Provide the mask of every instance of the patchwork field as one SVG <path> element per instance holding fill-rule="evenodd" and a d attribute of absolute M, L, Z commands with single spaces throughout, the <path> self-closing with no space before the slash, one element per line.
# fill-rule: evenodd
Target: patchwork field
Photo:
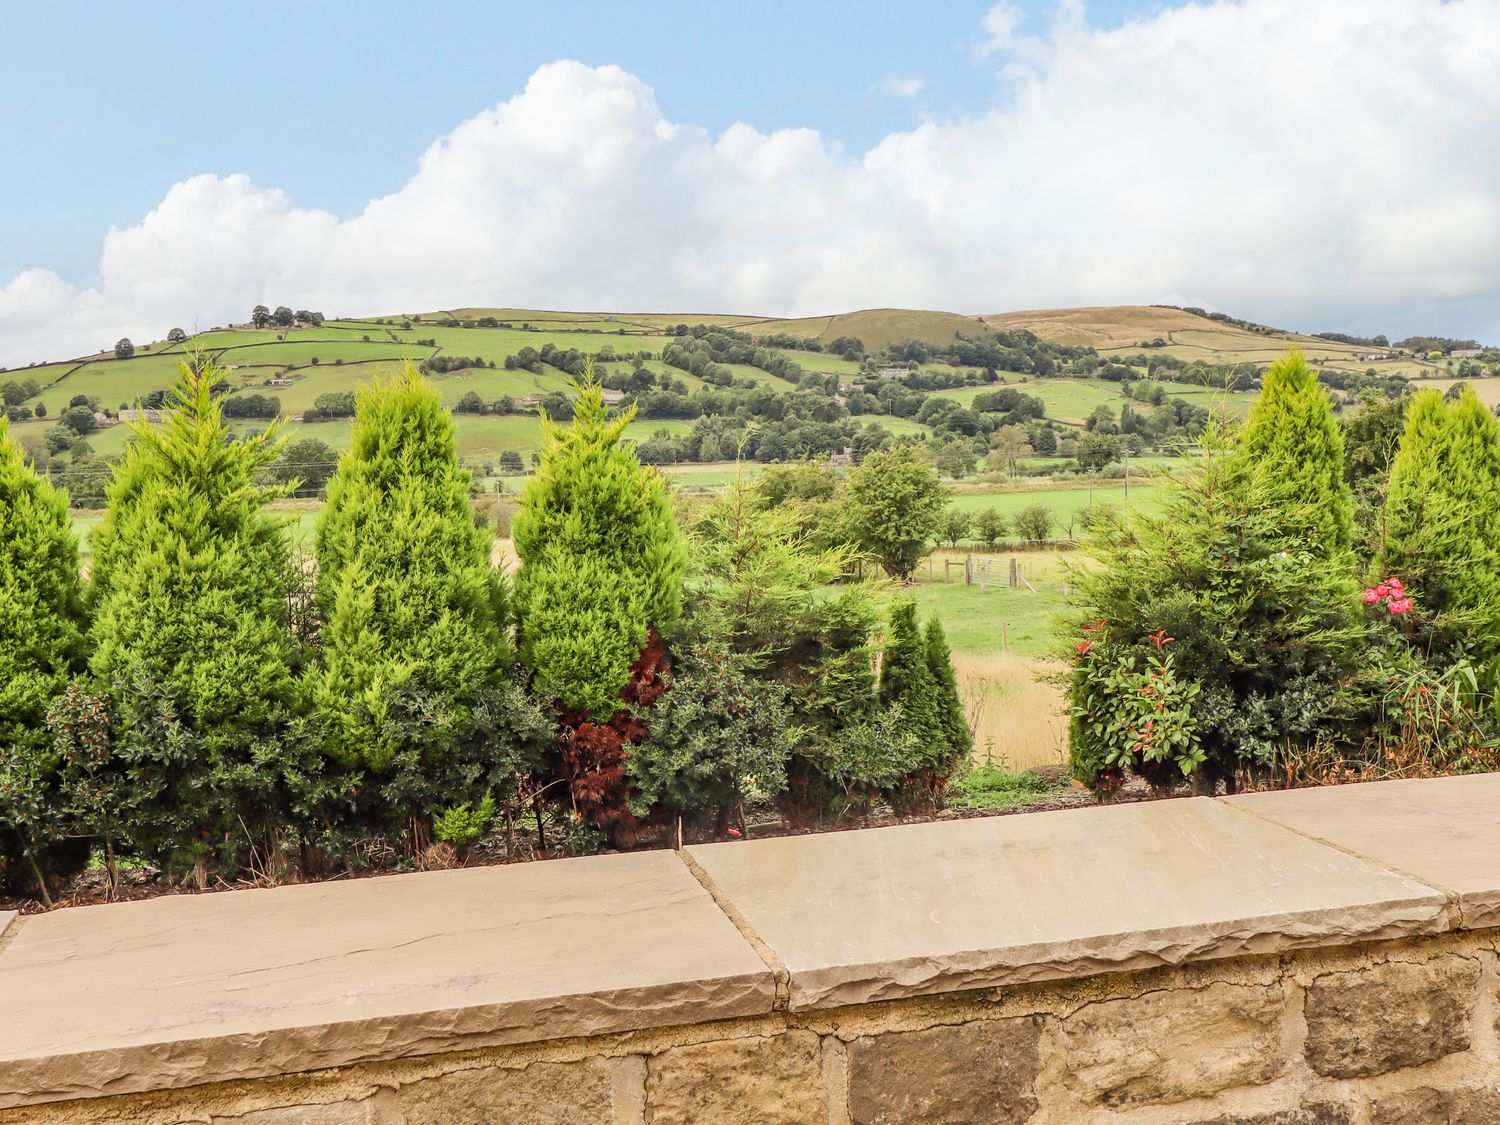
<path fill-rule="evenodd" d="M 1093 346 L 1105 356 L 1121 356 L 1156 351 L 1191 362 L 1267 364 L 1291 347 L 1304 350 L 1311 361 L 1342 370 L 1374 369 L 1383 374 L 1399 374 L 1411 377 L 1436 370 L 1433 364 L 1366 345 L 1347 344 L 1267 327 L 1253 329 L 1213 320 L 1178 309 L 1149 306 L 1108 306 L 1052 310 L 1030 310 L 987 315 L 978 319 L 993 328 L 1026 328 L 1044 339 L 1064 344 Z"/>

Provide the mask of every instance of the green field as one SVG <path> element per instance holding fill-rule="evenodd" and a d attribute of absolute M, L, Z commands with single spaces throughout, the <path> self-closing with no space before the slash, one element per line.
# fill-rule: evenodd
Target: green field
<path fill-rule="evenodd" d="M 936 614 L 942 622 L 953 652 L 976 655 L 999 653 L 1004 643 L 1010 652 L 1036 659 L 1050 654 L 1056 646 L 1052 623 L 1056 615 L 1067 607 L 1062 571 L 1054 566 L 1048 553 L 1016 553 L 1026 580 L 1036 587 L 1035 593 L 1023 585 L 1015 589 L 1004 586 L 965 586 L 955 567 L 953 582 L 943 580 L 942 558 L 935 559 L 934 577 L 929 579 L 924 565 L 915 584 L 906 591 L 914 597 L 922 614 Z M 999 552 L 992 556 L 1000 570 L 1004 570 L 1010 556 Z"/>
<path fill-rule="evenodd" d="M 1092 487 L 1048 486 L 1025 489 L 985 492 L 959 492 L 950 499 L 950 506 L 972 513 L 992 508 L 1011 518 L 1023 508 L 1040 505 L 1052 510 L 1058 523 L 1057 535 L 1067 535 L 1077 517 L 1091 505 L 1107 506 L 1122 510 L 1126 504 L 1149 510 L 1156 502 L 1154 485 L 1148 482 L 1131 483 L 1127 499 L 1125 487 L 1117 481 Z"/>

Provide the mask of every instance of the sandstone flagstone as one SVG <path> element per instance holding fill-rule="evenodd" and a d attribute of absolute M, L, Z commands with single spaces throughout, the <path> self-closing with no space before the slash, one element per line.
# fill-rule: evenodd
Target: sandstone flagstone
<path fill-rule="evenodd" d="M 0 1108 L 65 1098 L 155 1089 L 476 1047 L 602 1033 L 770 1012 L 776 985 L 765 964 L 676 855 L 656 852 L 314 884 L 61 910 L 31 918 L 0 956 Z"/>
<path fill-rule="evenodd" d="M 1199 798 L 691 847 L 693 858 L 789 971 L 793 1009 L 865 1002 L 1213 958 L 1439 932 L 1446 928 L 1445 896 L 1437 890 L 1204 797 Z"/>
<path fill-rule="evenodd" d="M 1471 928 L 1500 927 L 1500 775 L 1489 774 L 1423 779 L 1408 779 L 1320 788 L 1252 793 L 1224 799 L 1227 803 L 1320 840 L 1367 857 L 1452 893 L 1458 902 L 1462 925 Z"/>

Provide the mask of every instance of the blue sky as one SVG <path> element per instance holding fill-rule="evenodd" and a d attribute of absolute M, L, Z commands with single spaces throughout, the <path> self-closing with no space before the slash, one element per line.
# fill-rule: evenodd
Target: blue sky
<path fill-rule="evenodd" d="M 137 222 L 173 184 L 197 172 L 247 172 L 255 182 L 280 186 L 302 205 L 351 215 L 371 198 L 398 189 L 433 138 L 519 90 L 538 66 L 557 59 L 617 64 L 651 82 L 665 115 L 718 131 L 740 120 L 764 130 L 808 125 L 857 152 L 928 114 L 951 116 L 979 113 L 1002 96 L 993 69 L 973 55 L 988 2 L 805 2 L 489 3 L 460 0 L 421 5 L 380 0 L 239 5 L 168 2 L 47 2 L 0 6 L 0 42 L 6 43 L 0 148 L 16 171 L 0 180 L 0 281 L 25 267 L 47 266 L 78 282 L 92 278 L 104 230 Z M 1098 0 L 1087 5 L 1091 22 L 1105 26 L 1162 5 Z M 1018 3 L 1028 24 L 1046 25 L 1054 3 Z M 880 84 L 891 78 L 922 81 L 915 97 L 892 96 Z"/>
<path fill-rule="evenodd" d="M 79 355 L 115 341 L 241 320 L 260 301 L 360 316 L 466 305 L 629 311 L 713 311 L 802 316 L 889 305 L 977 313 L 1083 305 L 1180 303 L 1306 331 L 1500 337 L 1500 3 L 1495 0 L 1216 0 L 1148 4 L 1114 0 L 840 3 L 392 3 L 50 3 L 0 4 L 0 154 L 0 365 Z"/>

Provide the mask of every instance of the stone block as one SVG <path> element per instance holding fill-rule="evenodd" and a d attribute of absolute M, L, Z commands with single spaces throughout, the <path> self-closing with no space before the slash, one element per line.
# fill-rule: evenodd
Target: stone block
<path fill-rule="evenodd" d="M 1030 1120 L 1039 1105 L 1033 1090 L 1039 1067 L 1040 1021 L 1030 1018 L 974 1022 L 910 1032 L 894 1032 L 852 1040 L 848 1047 L 848 1104 L 853 1125 L 897 1125 L 913 1121 L 930 1125 L 1010 1125 Z"/>
<path fill-rule="evenodd" d="M 1191 1123 L 1191 1125 L 1350 1125 L 1354 1122 L 1353 1111 L 1346 1105 L 1325 1102 L 1309 1104 L 1285 1110 L 1262 1113 L 1220 1115 L 1213 1118 Z"/>
<path fill-rule="evenodd" d="M 770 1013 L 775 1000 L 775 979 L 754 949 L 676 854 L 658 851 L 306 884 L 221 894 L 181 895 L 51 912 L 28 919 L 0 955 L 0 1107 L 186 1086 L 438 1053 Z"/>
<path fill-rule="evenodd" d="M 1424 1087 L 1374 1099 L 1371 1106 L 1371 1125 L 1500 1125 L 1500 1089 L 1493 1087 L 1468 1086 L 1451 1089 Z"/>
<path fill-rule="evenodd" d="M 1364 969 L 1324 974 L 1315 979 L 1304 997 L 1307 1032 L 1305 1055 L 1310 1066 L 1319 1074 L 1339 1078 L 1372 1076 L 1423 1064 L 1470 1047 L 1469 1023 L 1481 971 L 1477 960 L 1446 953 L 1423 962 L 1393 961 Z"/>
<path fill-rule="evenodd" d="M 1200 798 L 983 818 L 693 846 L 686 849 L 790 974 L 790 1004 L 793 1011 L 1152 967 L 1213 958 L 1416 936 L 1447 929 L 1447 898 L 1435 889 L 1211 799 Z"/>
<path fill-rule="evenodd" d="M 1201 988 L 1164 990 L 1137 997 L 1097 1002 L 1083 1007 L 1063 1021 L 1066 1082 L 1086 1102 L 1117 1106 L 1174 1102 L 1212 1094 L 1236 1086 L 1265 1083 L 1278 1075 L 1285 1064 L 1280 1035 L 1285 1006 L 1279 986 L 1216 982 Z"/>
<path fill-rule="evenodd" d="M 650 1125 L 702 1125 L 713 1122 L 754 1122 L 758 1125 L 806 1125 L 827 1120 L 828 1110 L 822 1075 L 822 1055 L 819 1037 L 808 1031 L 793 1031 L 774 1036 L 726 1040 L 669 1049 L 647 1059 L 645 1121 Z"/>
<path fill-rule="evenodd" d="M 1500 820 L 1492 814 L 1500 797 L 1500 774 L 1399 780 L 1246 794 L 1224 799 L 1262 817 L 1382 863 L 1453 893 L 1458 902 L 1461 925 L 1468 928 L 1500 926 Z"/>
<path fill-rule="evenodd" d="M 308 1104 L 259 1110 L 232 1116 L 215 1116 L 211 1118 L 212 1125 L 382 1125 L 374 1099 L 362 1099 L 357 1101 L 343 1101 L 320 1104 Z"/>
<path fill-rule="evenodd" d="M 491 1125 L 498 1122 L 525 1122 L 529 1125 L 576 1125 L 581 1122 L 615 1125 L 614 1060 L 595 1058 L 579 1062 L 561 1063 L 537 1062 L 523 1068 L 491 1067 L 461 1070 L 400 1087 L 399 1103 L 406 1125 Z"/>

